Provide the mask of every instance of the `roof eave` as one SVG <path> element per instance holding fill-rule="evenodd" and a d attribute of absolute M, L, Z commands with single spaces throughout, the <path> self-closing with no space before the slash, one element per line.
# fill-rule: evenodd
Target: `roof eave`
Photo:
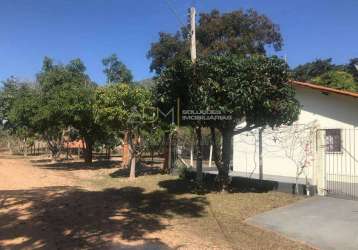
<path fill-rule="evenodd" d="M 358 93 L 344 90 L 340 90 L 332 88 L 319 85 L 311 83 L 297 81 L 291 80 L 290 82 L 294 85 L 296 86 L 309 88 L 314 89 L 320 91 L 324 93 L 332 93 L 340 95 L 349 96 L 349 97 L 358 98 Z"/>

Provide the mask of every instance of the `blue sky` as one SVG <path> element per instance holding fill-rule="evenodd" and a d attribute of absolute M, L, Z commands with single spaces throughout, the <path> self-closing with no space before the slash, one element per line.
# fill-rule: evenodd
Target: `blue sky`
<path fill-rule="evenodd" d="M 99 83 L 105 82 L 101 60 L 112 53 L 116 53 L 120 58 L 132 71 L 136 80 L 147 78 L 152 75 L 149 71 L 149 60 L 145 57 L 151 42 L 158 40 L 158 31 L 175 32 L 181 25 L 168 6 L 167 1 L 176 10 L 181 20 L 186 21 L 187 10 L 194 2 L 198 12 L 207 12 L 215 8 L 225 12 L 243 8 L 253 8 L 270 17 L 275 23 L 279 24 L 284 40 L 284 49 L 278 54 L 282 56 L 287 55 L 288 63 L 293 66 L 318 58 L 332 57 L 335 63 L 344 63 L 353 57 L 358 57 L 358 25 L 356 16 L 358 12 L 358 0 L 200 0 L 135 0 L 129 1 L 115 0 L 0 0 L 0 80 L 4 80 L 11 75 L 24 79 L 34 79 L 36 73 L 40 70 L 43 57 L 50 56 L 58 62 L 66 63 L 70 59 L 80 57 L 86 64 L 88 73 L 93 80 Z"/>

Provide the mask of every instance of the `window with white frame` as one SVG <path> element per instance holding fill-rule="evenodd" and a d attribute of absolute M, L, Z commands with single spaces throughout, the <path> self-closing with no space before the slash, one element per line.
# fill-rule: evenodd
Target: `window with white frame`
<path fill-rule="evenodd" d="M 342 148 L 341 134 L 341 130 L 339 129 L 327 129 L 325 130 L 326 132 L 325 138 L 326 152 L 329 153 L 336 153 L 341 152 Z"/>

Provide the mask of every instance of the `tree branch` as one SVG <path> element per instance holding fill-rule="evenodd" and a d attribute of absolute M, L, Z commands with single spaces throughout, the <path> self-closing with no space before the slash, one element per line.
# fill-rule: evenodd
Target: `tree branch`
<path fill-rule="evenodd" d="M 262 125 L 255 125 L 251 126 L 246 126 L 243 128 L 238 129 L 233 131 L 233 135 L 235 135 L 248 131 L 250 131 L 256 128 L 262 127 Z"/>

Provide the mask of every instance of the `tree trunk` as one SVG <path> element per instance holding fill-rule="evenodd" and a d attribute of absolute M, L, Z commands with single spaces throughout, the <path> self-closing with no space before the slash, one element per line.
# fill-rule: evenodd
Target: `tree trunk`
<path fill-rule="evenodd" d="M 24 149 L 23 147 L 24 151 L 23 152 L 24 157 L 27 157 L 28 153 L 27 155 L 28 151 L 27 153 L 27 141 L 25 137 L 23 144 Z"/>
<path fill-rule="evenodd" d="M 67 140 L 66 145 L 66 160 L 70 159 L 69 158 L 69 143 Z"/>
<path fill-rule="evenodd" d="M 223 191 L 227 191 L 229 187 L 229 173 L 231 157 L 232 137 L 232 129 L 228 128 L 221 130 L 222 135 L 223 139 L 222 152 L 222 167 L 218 169 L 219 171 L 219 177 L 218 175 L 220 188 Z"/>
<path fill-rule="evenodd" d="M 122 162 L 123 166 L 125 166 L 129 167 L 130 162 L 132 157 L 131 158 L 131 153 L 129 149 L 129 144 L 128 131 L 125 131 L 124 136 L 123 142 L 124 140 L 122 155 Z"/>
<path fill-rule="evenodd" d="M 130 173 L 129 178 L 131 179 L 135 179 L 136 177 L 136 168 L 137 154 L 135 146 L 139 141 L 139 138 L 133 138 L 133 136 L 132 131 L 129 131 L 128 134 L 128 141 L 129 149 L 131 157 L 130 162 Z"/>
<path fill-rule="evenodd" d="M 8 139 L 7 142 L 7 146 L 8 150 L 10 153 L 11 155 L 13 153 L 12 150 L 10 139 Z"/>
<path fill-rule="evenodd" d="M 164 149 L 163 156 L 164 160 L 162 168 L 163 172 L 167 173 L 169 168 L 169 148 L 171 145 L 169 143 L 169 135 L 170 137 L 169 133 L 165 133 L 164 138 Z"/>
<path fill-rule="evenodd" d="M 84 159 L 85 163 L 92 163 L 92 153 L 93 145 L 92 140 L 88 139 L 90 138 L 85 138 L 85 142 L 86 146 L 85 144 L 84 155 Z"/>
<path fill-rule="evenodd" d="M 150 153 L 151 155 L 151 166 L 153 166 L 154 162 L 154 152 L 152 149 Z"/>
<path fill-rule="evenodd" d="M 202 186 L 203 182 L 203 178 L 202 159 L 202 138 L 201 127 L 197 127 L 195 130 L 197 139 L 197 152 L 196 171 L 196 180 L 197 184 L 199 187 Z"/>
<path fill-rule="evenodd" d="M 109 147 L 105 150 L 107 150 L 107 159 L 110 160 L 111 158 L 111 148 Z"/>
<path fill-rule="evenodd" d="M 135 179 L 136 177 L 136 158 L 135 154 L 132 154 L 131 162 L 130 167 L 130 179 Z"/>

